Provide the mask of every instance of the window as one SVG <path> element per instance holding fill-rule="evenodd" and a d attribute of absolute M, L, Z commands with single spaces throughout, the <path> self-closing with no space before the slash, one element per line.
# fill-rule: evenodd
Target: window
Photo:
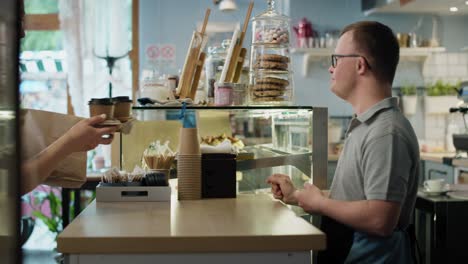
<path fill-rule="evenodd" d="M 58 0 L 25 0 L 25 10 L 24 27 L 26 34 L 24 38 L 21 42 L 20 51 L 20 62 L 21 82 L 20 86 L 21 102 L 21 107 L 26 108 L 45 110 L 62 113 L 67 113 L 67 89 L 66 70 L 64 66 L 65 54 L 63 50 L 62 35 L 59 25 L 58 12 Z"/>

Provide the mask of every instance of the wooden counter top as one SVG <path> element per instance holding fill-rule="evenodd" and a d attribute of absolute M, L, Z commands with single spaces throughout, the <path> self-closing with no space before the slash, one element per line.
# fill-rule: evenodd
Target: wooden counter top
<path fill-rule="evenodd" d="M 340 155 L 338 154 L 328 154 L 328 161 L 338 161 Z"/>
<path fill-rule="evenodd" d="M 171 202 L 145 202 L 107 203 L 94 201 L 58 236 L 58 251 L 64 253 L 120 253 L 184 253 L 207 252 L 237 252 L 321 250 L 325 248 L 326 240 L 325 234 L 296 215 L 282 203 L 265 194 L 243 194 L 234 199 L 208 199 L 189 201 L 178 201 L 174 194 Z"/>
<path fill-rule="evenodd" d="M 436 153 L 424 152 L 420 152 L 420 159 L 423 160 L 436 162 L 441 163 L 443 162 L 443 157 L 454 157 L 456 153 L 452 152 Z"/>
<path fill-rule="evenodd" d="M 436 153 L 424 152 L 420 152 L 420 159 L 423 160 L 436 162 L 441 163 L 443 162 L 443 157 L 454 157 L 456 153 L 452 152 Z M 333 154 L 329 154 L 328 156 L 328 160 L 331 161 L 336 161 L 339 159 L 339 155 Z"/>
<path fill-rule="evenodd" d="M 468 168 L 468 158 L 461 158 L 457 159 L 453 159 L 452 164 L 453 166 L 457 167 L 461 167 Z"/>

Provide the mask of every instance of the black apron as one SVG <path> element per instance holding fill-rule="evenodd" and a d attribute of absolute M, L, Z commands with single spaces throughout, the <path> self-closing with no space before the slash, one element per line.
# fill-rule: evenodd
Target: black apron
<path fill-rule="evenodd" d="M 327 241 L 326 250 L 317 252 L 317 264 L 329 263 L 332 264 L 337 263 L 341 264 L 353 259 L 351 255 L 350 257 L 349 254 L 355 238 L 355 231 L 351 228 L 332 219 L 326 216 L 322 216 L 321 221 L 321 229 L 327 236 Z M 420 251 L 416 250 L 417 244 L 414 233 L 414 227 L 410 226 L 407 230 L 403 231 L 409 238 L 410 247 L 409 248 L 410 259 L 409 263 L 419 263 L 420 257 L 415 255 Z"/>
<path fill-rule="evenodd" d="M 352 245 L 353 241 L 354 230 L 349 227 L 338 222 L 326 216 L 322 216 L 321 221 L 321 229 L 326 235 L 326 250 L 318 252 L 317 257 L 317 263 L 320 264 L 326 263 L 329 264 L 340 264 L 344 263 L 347 257 Z"/>

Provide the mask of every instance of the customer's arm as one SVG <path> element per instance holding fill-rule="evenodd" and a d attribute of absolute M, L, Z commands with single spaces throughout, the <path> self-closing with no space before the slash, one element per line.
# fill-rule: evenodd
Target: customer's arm
<path fill-rule="evenodd" d="M 400 213 L 400 203 L 378 200 L 344 201 L 331 199 L 323 195 L 315 185 L 306 184 L 304 190 L 299 191 L 296 196 L 298 200 L 298 205 L 302 207 L 307 212 L 325 215 L 353 228 L 367 233 L 382 236 L 386 236 L 390 235 L 397 225 Z"/>
<path fill-rule="evenodd" d="M 364 173 L 363 184 L 366 198 L 358 201 L 350 201 L 334 200 L 323 196 L 322 192 L 315 186 L 306 183 L 304 190 L 297 194 L 298 204 L 307 211 L 317 212 L 332 218 L 357 230 L 372 234 L 383 236 L 389 235 L 395 228 L 398 222 L 401 208 L 401 204 L 408 193 L 408 184 L 412 176 L 411 169 L 419 162 L 412 153 L 408 144 L 398 134 L 390 133 L 369 140 L 363 148 L 362 160 L 361 162 Z"/>
<path fill-rule="evenodd" d="M 106 127 L 98 128 L 93 126 L 104 121 L 106 116 L 95 116 L 88 119 L 82 120 L 76 124 L 61 137 L 46 148 L 34 157 L 26 161 L 22 165 L 22 184 L 21 193 L 24 194 L 32 190 L 47 179 L 54 170 L 60 161 L 64 159 L 72 153 L 86 151 L 93 149 L 100 144 L 111 144 L 113 137 L 113 133 L 116 131 L 117 127 Z M 103 135 L 110 135 L 106 138 L 103 138 Z"/>

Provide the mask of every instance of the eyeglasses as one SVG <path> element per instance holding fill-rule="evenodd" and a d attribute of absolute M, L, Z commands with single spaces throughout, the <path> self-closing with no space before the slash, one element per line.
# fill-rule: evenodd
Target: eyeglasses
<path fill-rule="evenodd" d="M 350 57 L 359 57 L 363 58 L 369 69 L 371 69 L 371 67 L 369 63 L 365 57 L 361 55 L 355 54 L 349 54 L 345 55 L 339 54 L 332 54 L 331 57 L 331 61 L 333 69 L 334 67 L 335 69 L 339 58 Z"/>

